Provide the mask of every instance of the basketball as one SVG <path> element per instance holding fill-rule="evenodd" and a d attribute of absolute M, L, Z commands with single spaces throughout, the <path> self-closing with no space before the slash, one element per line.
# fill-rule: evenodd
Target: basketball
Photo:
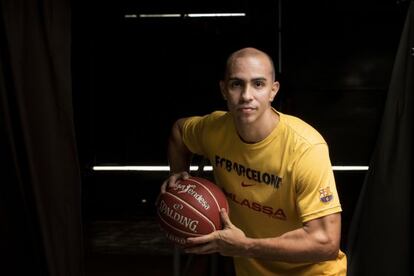
<path fill-rule="evenodd" d="M 169 187 L 165 193 L 160 194 L 157 203 L 157 216 L 161 227 L 169 240 L 176 244 L 186 246 L 186 238 L 201 236 L 223 228 L 219 211 L 224 208 L 228 211 L 228 202 L 222 190 L 209 180 L 197 177 L 191 177 L 184 180 L 178 180 L 176 188 Z"/>

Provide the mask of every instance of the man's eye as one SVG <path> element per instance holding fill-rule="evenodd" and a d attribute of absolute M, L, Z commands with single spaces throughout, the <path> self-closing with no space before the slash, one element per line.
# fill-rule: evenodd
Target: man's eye
<path fill-rule="evenodd" d="M 265 85 L 265 83 L 261 81 L 257 81 L 254 83 L 256 87 L 264 87 Z"/>
<path fill-rule="evenodd" d="M 242 83 L 238 81 L 235 81 L 230 84 L 232 88 L 233 87 L 234 88 L 239 87 L 243 84 Z"/>

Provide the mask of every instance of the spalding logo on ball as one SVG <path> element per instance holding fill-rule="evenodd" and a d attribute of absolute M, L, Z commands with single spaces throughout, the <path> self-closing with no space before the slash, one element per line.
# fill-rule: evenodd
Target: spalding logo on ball
<path fill-rule="evenodd" d="M 157 203 L 157 213 L 160 226 L 165 232 L 168 239 L 179 245 L 186 245 L 186 238 L 201 236 L 223 228 L 219 211 L 224 208 L 228 211 L 228 202 L 222 190 L 209 180 L 197 177 L 191 177 L 184 180 L 179 180 L 176 187 L 169 187 L 165 193 L 160 194 Z"/>

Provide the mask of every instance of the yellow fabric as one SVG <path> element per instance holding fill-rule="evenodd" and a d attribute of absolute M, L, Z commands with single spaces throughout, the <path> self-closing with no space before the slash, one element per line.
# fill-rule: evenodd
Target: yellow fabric
<path fill-rule="evenodd" d="M 260 142 L 252 144 L 244 143 L 238 136 L 230 114 L 221 110 L 202 117 L 191 117 L 184 124 L 183 141 L 191 151 L 208 158 L 213 166 L 216 183 L 223 189 L 227 196 L 230 208 L 230 219 L 238 227 L 243 230 L 248 237 L 257 238 L 275 237 L 292 230 L 302 227 L 302 223 L 325 215 L 341 212 L 341 208 L 330 161 L 328 147 L 321 135 L 313 128 L 298 118 L 280 113 L 280 122 L 270 135 Z M 346 275 L 346 257 L 341 251 L 337 260 L 315 264 L 308 263 L 298 264 L 243 258 L 235 258 L 235 268 L 238 275 Z"/>

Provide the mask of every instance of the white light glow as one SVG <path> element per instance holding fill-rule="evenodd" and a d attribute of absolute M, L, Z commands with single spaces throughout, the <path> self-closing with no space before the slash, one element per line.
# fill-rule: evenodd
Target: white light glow
<path fill-rule="evenodd" d="M 140 14 L 139 17 L 142 18 L 162 18 L 181 17 L 181 14 Z"/>
<path fill-rule="evenodd" d="M 167 166 L 93 166 L 93 171 L 147 171 L 147 172 L 154 171 L 169 171 L 171 167 Z M 366 171 L 370 168 L 367 166 L 334 166 L 332 167 L 334 171 Z M 204 166 L 203 171 L 211 171 L 213 170 L 212 166 Z M 200 168 L 197 166 L 190 166 L 190 171 L 196 171 Z"/>
<path fill-rule="evenodd" d="M 191 14 L 187 14 L 184 16 L 193 17 L 243 17 L 247 15 L 244 13 L 189 13 Z"/>
<path fill-rule="evenodd" d="M 189 13 L 187 14 L 138 14 L 140 15 L 134 14 L 127 14 L 123 16 L 126 18 L 138 18 L 136 17 L 145 18 L 168 18 L 189 17 L 193 18 L 208 17 L 243 17 L 247 15 L 244 13 Z"/>
<path fill-rule="evenodd" d="M 137 14 L 128 14 L 124 15 L 124 18 L 137 18 L 138 17 Z"/>
<path fill-rule="evenodd" d="M 333 170 L 336 171 L 366 171 L 370 168 L 367 166 L 332 166 Z"/>

